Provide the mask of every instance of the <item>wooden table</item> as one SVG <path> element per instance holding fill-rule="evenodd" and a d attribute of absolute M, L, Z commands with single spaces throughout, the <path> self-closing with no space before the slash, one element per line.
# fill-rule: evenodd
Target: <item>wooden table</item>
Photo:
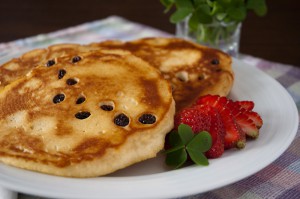
<path fill-rule="evenodd" d="M 0 42 L 5 42 L 38 34 L 45 33 L 103 18 L 112 15 L 118 15 L 126 18 L 130 20 L 145 24 L 171 33 L 175 33 L 175 25 L 169 22 L 169 14 L 162 13 L 164 9 L 158 0 L 147 1 L 135 0 L 107 0 L 109 1 L 91 0 L 82 1 L 76 0 L 46 0 L 42 1 L 32 0 L 8 0 L 0 2 Z M 294 65 L 300 67 L 300 14 L 299 16 L 300 1 L 292 0 L 287 0 L 283 2 L 278 0 L 267 1 L 269 9 L 268 14 L 264 17 L 258 17 L 251 12 L 243 25 L 242 30 L 240 52 L 263 58 L 269 60 Z"/>

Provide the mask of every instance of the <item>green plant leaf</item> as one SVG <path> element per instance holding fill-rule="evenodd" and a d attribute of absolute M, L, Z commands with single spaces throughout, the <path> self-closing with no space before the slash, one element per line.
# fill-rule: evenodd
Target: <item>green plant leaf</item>
<path fill-rule="evenodd" d="M 180 124 L 178 127 L 178 133 L 183 144 L 186 145 L 193 139 L 194 134 L 191 127 L 188 125 L 184 124 Z"/>
<path fill-rule="evenodd" d="M 210 7 L 214 7 L 213 6 L 215 2 L 212 0 L 206 0 L 206 2 Z"/>
<path fill-rule="evenodd" d="M 166 7 L 167 7 L 171 6 L 174 2 L 174 0 L 160 0 L 161 4 L 162 4 Z"/>
<path fill-rule="evenodd" d="M 212 6 L 211 15 L 216 15 L 222 13 L 224 13 L 224 8 L 216 1 L 214 1 Z"/>
<path fill-rule="evenodd" d="M 190 18 L 188 24 L 190 29 L 194 31 L 196 31 L 198 27 L 199 23 L 199 18 L 197 12 L 194 12 Z"/>
<path fill-rule="evenodd" d="M 191 10 L 188 8 L 182 8 L 177 10 L 171 15 L 170 19 L 171 23 L 177 23 L 181 21 L 191 14 L 192 10 Z"/>
<path fill-rule="evenodd" d="M 209 24 L 215 21 L 221 21 L 227 23 L 232 23 L 244 21 L 246 17 L 248 10 L 253 10 L 258 16 L 262 16 L 267 13 L 267 9 L 266 0 L 159 0 L 166 8 L 164 12 L 168 12 L 175 4 L 176 9 L 174 13 L 170 17 L 170 23 L 177 23 L 183 20 L 187 17 L 190 16 L 188 24 L 190 29 L 191 30 L 200 32 L 199 24 Z M 210 31 L 205 31 L 208 32 L 203 34 L 207 36 L 201 35 L 197 37 L 197 41 L 204 37 L 207 37 Z M 210 38 L 206 40 L 211 40 Z"/>
<path fill-rule="evenodd" d="M 206 0 L 193 0 L 193 2 L 195 6 L 196 7 L 197 7 L 202 4 L 205 4 L 206 2 Z"/>
<path fill-rule="evenodd" d="M 225 19 L 227 15 L 226 13 L 218 13 L 216 16 L 217 20 L 221 21 Z"/>
<path fill-rule="evenodd" d="M 201 5 L 198 7 L 199 11 L 203 12 L 203 14 L 210 15 L 211 11 L 211 10 L 210 6 L 203 4 L 205 5 Z"/>
<path fill-rule="evenodd" d="M 245 0 L 231 0 L 230 3 L 231 8 L 232 7 L 236 7 L 243 6 L 245 4 Z"/>
<path fill-rule="evenodd" d="M 175 169 L 180 167 L 184 165 L 184 164 L 188 159 L 189 156 L 193 162 L 199 165 L 208 165 L 208 161 L 203 153 L 210 149 L 212 142 L 211 136 L 207 131 L 203 131 L 195 135 L 193 132 L 191 127 L 185 124 L 180 124 L 178 127 L 178 132 L 174 131 L 169 133 L 168 141 L 171 148 L 165 151 L 166 157 L 165 161 L 167 165 L 175 168 Z"/>
<path fill-rule="evenodd" d="M 229 6 L 232 0 L 217 0 L 220 5 L 225 8 Z"/>
<path fill-rule="evenodd" d="M 171 9 L 174 4 L 174 0 L 160 0 L 160 2 L 164 5 L 166 9 L 165 8 L 164 13 L 166 13 Z"/>
<path fill-rule="evenodd" d="M 195 12 L 198 18 L 198 21 L 201 23 L 207 24 L 212 22 L 212 17 L 210 13 L 211 13 L 211 8 L 207 5 L 203 4 L 205 5 L 202 5 L 198 6 L 198 7 Z"/>
<path fill-rule="evenodd" d="M 265 0 L 248 0 L 247 3 L 247 8 L 250 9 L 254 10 L 255 13 L 259 16 L 264 16 L 267 12 L 267 6 Z"/>
<path fill-rule="evenodd" d="M 189 155 L 193 162 L 197 164 L 198 165 L 203 165 L 205 166 L 209 165 L 209 164 L 208 160 L 204 154 L 198 151 L 190 149 L 187 149 Z"/>
<path fill-rule="evenodd" d="M 184 9 L 182 8 L 193 10 L 194 8 L 193 4 L 191 0 L 174 0 L 175 2 L 175 6 L 176 4 L 177 9 Z"/>
<path fill-rule="evenodd" d="M 178 133 L 179 132 L 173 131 L 169 133 L 169 137 L 168 138 L 169 144 L 173 147 L 179 146 L 183 146 L 184 144 L 181 139 L 181 138 Z"/>
<path fill-rule="evenodd" d="M 174 147 L 173 147 L 165 151 L 165 154 L 172 153 L 173 152 L 181 149 L 185 149 L 185 145 L 179 145 Z"/>
<path fill-rule="evenodd" d="M 245 6 L 241 6 L 239 7 L 233 7 L 229 8 L 227 12 L 228 12 L 228 16 L 232 19 L 236 21 L 242 21 L 246 18 L 247 12 L 247 10 Z"/>
<path fill-rule="evenodd" d="M 175 168 L 175 169 L 180 167 L 186 162 L 187 158 L 187 153 L 185 149 L 180 149 L 178 150 L 177 150 L 167 154 L 166 157 L 165 161 L 167 165 Z"/>
<path fill-rule="evenodd" d="M 194 138 L 187 144 L 186 148 L 187 150 L 191 150 L 201 152 L 205 152 L 209 150 L 211 148 L 212 144 L 212 140 L 211 136 L 208 132 L 204 131 L 201 132 L 194 136 Z"/>

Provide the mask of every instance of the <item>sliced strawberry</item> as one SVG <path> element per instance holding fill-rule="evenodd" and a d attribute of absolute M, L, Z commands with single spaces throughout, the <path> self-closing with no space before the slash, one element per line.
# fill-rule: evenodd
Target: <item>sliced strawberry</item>
<path fill-rule="evenodd" d="M 244 109 L 245 108 L 241 107 L 238 110 L 238 107 L 230 107 L 230 108 L 232 111 L 234 116 L 237 115 L 233 112 L 240 112 L 247 117 L 252 120 L 258 129 L 260 129 L 263 124 L 263 120 L 262 119 L 258 113 L 253 111 Z"/>
<path fill-rule="evenodd" d="M 252 101 L 236 101 L 235 103 L 237 104 L 242 108 L 248 111 L 252 111 L 254 107 L 254 102 Z"/>
<path fill-rule="evenodd" d="M 207 151 L 205 155 L 206 155 L 207 158 L 217 158 L 221 156 L 224 152 L 224 145 L 225 129 L 222 121 L 221 116 L 218 111 L 214 108 L 209 106 L 208 113 L 210 115 L 211 119 L 211 124 L 208 132 L 209 132 L 212 137 L 212 146 L 209 151 Z"/>
<path fill-rule="evenodd" d="M 216 103 L 215 102 L 215 106 L 214 106 L 217 110 L 222 111 L 222 109 L 225 109 L 223 108 L 227 107 L 228 102 L 229 102 L 227 98 L 225 97 L 220 97 L 220 95 Z"/>
<path fill-rule="evenodd" d="M 196 104 L 204 104 L 209 105 L 214 107 L 220 112 L 221 116 L 225 129 L 225 139 L 224 143 L 225 149 L 227 149 L 235 147 L 240 148 L 244 148 L 246 139 L 246 137 L 245 133 L 241 128 L 236 122 L 231 110 L 239 110 L 240 106 L 232 101 L 233 100 L 229 100 L 225 97 L 223 97 L 216 95 L 205 95 L 207 96 L 200 97 L 196 102 Z"/>
<path fill-rule="evenodd" d="M 235 121 L 233 116 L 230 110 L 226 108 L 222 111 L 220 112 L 221 116 L 225 129 L 224 145 L 225 149 L 227 149 L 235 147 L 240 148 L 244 148 L 245 146 L 246 140 L 246 136 L 245 134 L 240 127 Z"/>
<path fill-rule="evenodd" d="M 252 119 L 246 114 L 250 111 L 248 111 L 241 107 L 235 102 L 232 102 L 233 106 L 230 106 L 230 109 L 236 123 L 240 126 L 241 130 L 245 133 L 247 137 L 253 138 L 257 138 L 259 134 L 259 131 L 256 125 Z"/>
<path fill-rule="evenodd" d="M 263 120 L 262 119 L 258 113 L 253 111 L 248 111 L 244 113 L 255 123 L 255 124 L 258 129 L 259 129 L 261 128 L 263 124 Z"/>
<path fill-rule="evenodd" d="M 220 108 L 226 106 L 227 102 L 227 98 L 226 97 L 222 97 L 218 95 L 207 95 L 200 97 L 196 102 L 196 104 L 200 105 L 203 104 L 209 105 L 213 107 L 217 107 Z"/>
<path fill-rule="evenodd" d="M 245 110 L 237 103 L 235 103 L 237 102 L 229 99 L 228 100 L 226 106 L 228 109 L 233 110 L 238 110 L 236 111 Z"/>
<path fill-rule="evenodd" d="M 253 120 L 248 117 L 245 113 L 246 112 L 239 112 L 236 114 L 234 114 L 234 118 L 236 122 L 240 127 L 242 131 L 246 134 L 247 137 L 253 138 L 257 138 L 259 134 L 259 131 L 257 127 L 253 121 Z"/>
<path fill-rule="evenodd" d="M 198 105 L 202 105 L 204 104 L 209 105 L 213 107 L 215 107 L 217 103 L 219 98 L 221 97 L 217 95 L 206 95 L 201 97 L 196 101 L 196 103 L 194 104 Z"/>
<path fill-rule="evenodd" d="M 263 122 L 260 116 L 255 112 L 251 111 L 254 107 L 254 102 L 250 101 L 233 101 L 225 97 L 221 97 L 217 95 L 208 95 L 199 98 L 196 103 L 199 104 L 203 103 L 204 104 L 208 104 L 218 109 L 220 112 L 227 108 L 228 109 L 230 110 L 233 116 L 235 121 L 239 126 L 241 129 L 248 137 L 255 138 L 257 137 L 259 133 L 258 129 L 262 126 Z"/>
<path fill-rule="evenodd" d="M 212 148 L 204 154 L 209 158 L 215 158 L 219 157 L 223 154 L 224 150 L 224 142 L 225 130 L 219 112 L 214 108 L 210 106 L 206 105 L 197 105 L 190 108 L 183 109 L 182 111 L 175 116 L 175 128 L 178 128 L 179 124 L 183 123 L 189 125 L 192 129 L 194 133 L 198 133 L 202 131 L 208 131 L 212 137 Z"/>
<path fill-rule="evenodd" d="M 211 121 L 211 119 L 208 115 L 206 111 L 203 110 L 205 109 L 198 109 L 193 107 L 191 108 L 187 108 L 182 110 L 182 111 L 175 115 L 175 119 L 174 124 L 176 130 L 181 123 L 189 125 L 192 128 L 193 132 L 198 132 L 204 129 L 207 131 L 209 129 Z"/>

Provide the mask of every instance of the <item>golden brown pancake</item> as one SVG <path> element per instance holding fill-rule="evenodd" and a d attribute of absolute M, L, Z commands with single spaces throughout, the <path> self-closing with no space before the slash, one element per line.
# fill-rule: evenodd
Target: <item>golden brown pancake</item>
<path fill-rule="evenodd" d="M 49 66 L 37 66 L 31 72 L 6 86 L 0 94 L 0 159 L 3 163 L 22 168 L 55 175 L 73 177 L 90 177 L 104 175 L 146 159 L 154 157 L 163 148 L 165 135 L 173 128 L 173 120 L 175 107 L 170 84 L 162 76 L 158 70 L 139 58 L 126 51 L 120 50 L 99 50 L 86 53 L 80 53 L 75 56 L 65 56 L 56 58 L 54 63 Z"/>
<path fill-rule="evenodd" d="M 18 58 L 15 58 L 1 65 L 0 66 L 0 90 L 7 85 L 17 79 L 24 76 L 31 70 L 35 67 L 39 65 L 45 65 L 49 64 L 53 61 L 58 57 L 64 56 L 66 55 L 71 56 L 75 56 L 80 53 L 87 52 L 94 49 L 92 47 L 76 44 L 57 44 L 44 49 L 36 49 L 28 52 L 24 54 Z"/>
<path fill-rule="evenodd" d="M 166 79 L 171 82 L 173 90 L 173 94 L 176 104 L 176 112 L 183 108 L 189 106 L 200 96 L 208 94 L 215 94 L 225 96 L 229 93 L 232 87 L 234 79 L 234 75 L 231 65 L 232 61 L 230 56 L 217 49 L 213 49 L 190 42 L 189 41 L 177 38 L 145 38 L 128 42 L 114 41 L 116 40 L 92 44 L 89 46 L 98 47 L 105 47 L 111 49 L 123 49 L 128 50 L 137 56 L 145 60 L 160 70 Z"/>
<path fill-rule="evenodd" d="M 180 111 L 183 108 L 189 106 L 200 96 L 208 94 L 213 94 L 224 96 L 228 95 L 233 85 L 234 75 L 231 65 L 231 57 L 221 51 L 196 44 L 186 40 L 177 38 L 161 38 L 147 38 L 124 42 L 113 40 L 84 46 L 72 44 L 63 44 L 51 46 L 47 49 L 35 50 L 27 53 L 19 58 L 14 59 L 4 64 L 0 68 L 0 89 L 16 79 L 24 75 L 37 65 L 45 65 L 56 57 L 64 56 L 66 54 L 76 55 L 81 52 L 104 48 L 113 49 L 122 49 L 130 51 L 135 55 L 145 60 L 155 67 L 159 69 L 165 78 L 172 83 L 173 94 L 176 104 L 176 111 Z"/>

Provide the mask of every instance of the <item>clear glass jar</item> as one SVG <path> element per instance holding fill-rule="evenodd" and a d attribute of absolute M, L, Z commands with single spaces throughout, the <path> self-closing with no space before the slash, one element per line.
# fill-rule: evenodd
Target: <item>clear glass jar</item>
<path fill-rule="evenodd" d="M 242 23 L 228 23 L 220 22 L 216 21 L 210 24 L 199 24 L 196 30 L 191 31 L 188 25 L 189 18 L 186 19 L 176 24 L 176 36 L 191 40 L 197 43 L 214 48 L 219 49 L 229 54 L 234 57 L 237 57 L 239 52 L 239 47 L 241 28 Z"/>

